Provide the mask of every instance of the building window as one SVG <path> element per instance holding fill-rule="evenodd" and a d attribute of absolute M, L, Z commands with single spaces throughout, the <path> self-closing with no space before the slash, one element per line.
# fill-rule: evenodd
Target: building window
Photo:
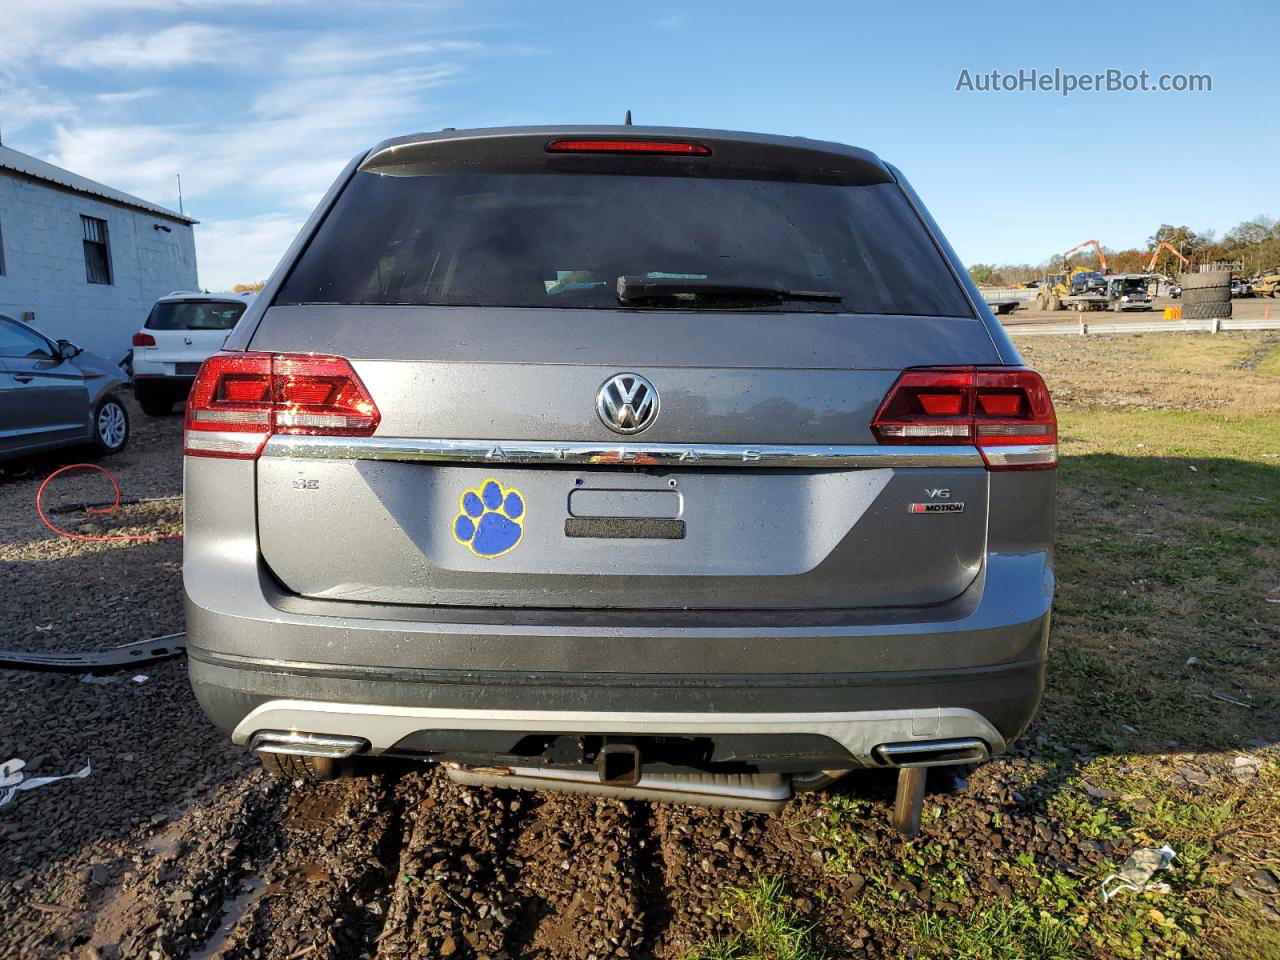
<path fill-rule="evenodd" d="M 81 217 L 84 237 L 83 242 L 87 280 L 91 284 L 111 284 L 112 280 L 108 236 L 108 223 L 104 220 L 86 216 Z"/>

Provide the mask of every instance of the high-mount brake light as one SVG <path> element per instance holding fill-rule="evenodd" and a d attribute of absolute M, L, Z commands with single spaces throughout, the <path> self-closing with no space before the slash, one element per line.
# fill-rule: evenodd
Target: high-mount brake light
<path fill-rule="evenodd" d="M 156 341 L 153 335 L 144 331 L 139 331 L 132 336 L 132 346 L 139 347 L 156 346 Z"/>
<path fill-rule="evenodd" d="M 942 367 L 908 369 L 895 382 L 873 419 L 872 430 L 881 444 L 976 444 L 990 470 L 1046 469 L 1057 466 L 1057 421 L 1049 393 L 1039 373 L 1023 367 Z"/>
<path fill-rule="evenodd" d="M 557 139 L 546 144 L 546 151 L 556 153 L 592 153 L 672 155 L 705 157 L 711 155 L 711 149 L 704 144 L 692 142 L 652 140 L 614 139 Z"/>
<path fill-rule="evenodd" d="M 374 401 L 347 359 L 339 357 L 246 352 L 220 352 L 207 359 L 197 375 L 187 402 L 184 445 L 186 455 L 256 459 L 273 434 L 303 434 L 341 436 L 370 436 L 376 429 L 381 418 Z"/>

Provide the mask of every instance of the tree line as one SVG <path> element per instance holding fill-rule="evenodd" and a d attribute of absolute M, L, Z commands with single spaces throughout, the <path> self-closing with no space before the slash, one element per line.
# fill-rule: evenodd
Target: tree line
<path fill-rule="evenodd" d="M 1153 250 L 1162 242 L 1168 243 L 1195 264 L 1221 260 L 1242 262 L 1241 273 L 1248 276 L 1275 271 L 1280 263 L 1280 221 L 1261 215 L 1236 225 L 1219 239 L 1214 231 L 1196 232 L 1186 226 L 1163 224 L 1148 238 L 1145 250 L 1132 249 L 1118 250 L 1102 245 L 1110 268 L 1115 273 L 1145 272 Z M 1010 285 L 1043 278 L 1047 273 L 1064 270 L 1063 259 L 1059 256 L 1039 264 L 996 264 L 976 263 L 969 267 L 970 276 L 978 284 Z M 1159 273 L 1175 276 L 1184 269 L 1178 259 L 1162 248 L 1154 270 Z M 1071 257 L 1066 266 L 1096 266 L 1096 254 L 1091 248 Z"/>

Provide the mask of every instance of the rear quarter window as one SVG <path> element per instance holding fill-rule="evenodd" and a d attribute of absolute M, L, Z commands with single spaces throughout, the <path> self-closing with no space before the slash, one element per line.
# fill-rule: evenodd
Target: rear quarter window
<path fill-rule="evenodd" d="M 276 303 L 451 305 L 617 309 L 616 281 L 622 275 L 772 284 L 783 289 L 836 292 L 840 303 L 701 300 L 693 296 L 667 304 L 676 308 L 814 310 L 843 313 L 972 317 L 972 310 L 957 280 L 897 184 L 840 185 L 760 180 L 565 173 L 492 173 L 389 176 L 360 171 L 348 184 L 283 285 Z"/>
<path fill-rule="evenodd" d="M 170 301 L 155 304 L 145 325 L 146 329 L 161 330 L 229 330 L 233 328 L 248 305 L 241 302 L 219 301 Z"/>

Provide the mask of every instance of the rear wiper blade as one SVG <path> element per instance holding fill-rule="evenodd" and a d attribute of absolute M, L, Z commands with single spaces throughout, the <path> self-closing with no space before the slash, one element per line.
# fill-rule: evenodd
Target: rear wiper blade
<path fill-rule="evenodd" d="M 784 300 L 807 300 L 837 302 L 842 300 L 841 294 L 833 291 L 792 290 L 772 284 L 692 278 L 658 278 L 622 275 L 617 278 L 617 293 L 620 300 L 626 301 L 693 295 L 702 297 L 757 298 Z"/>

